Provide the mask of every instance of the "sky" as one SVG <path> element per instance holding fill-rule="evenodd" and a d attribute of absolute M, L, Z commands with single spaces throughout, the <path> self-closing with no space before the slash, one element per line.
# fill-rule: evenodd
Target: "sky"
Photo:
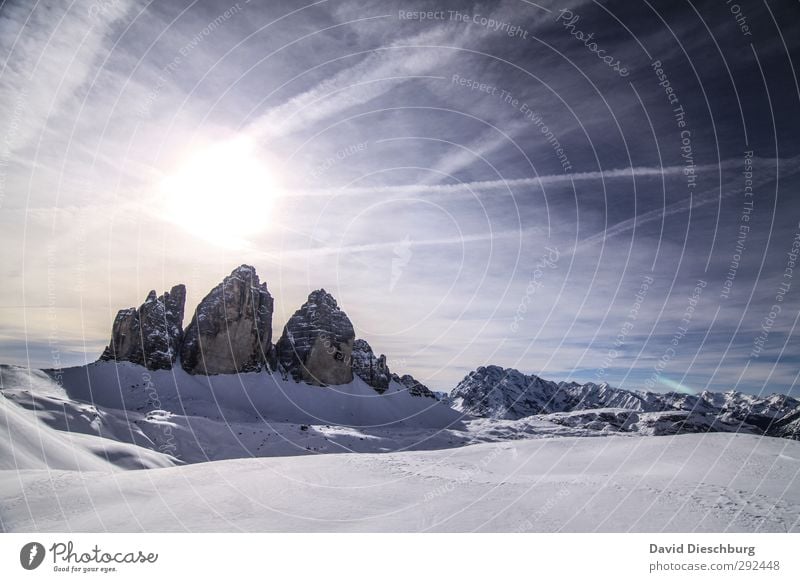
<path fill-rule="evenodd" d="M 179 282 L 188 285 L 187 313 L 238 264 L 253 264 L 275 298 L 275 335 L 313 289 L 328 289 L 376 352 L 387 354 L 389 367 L 445 392 L 477 366 L 496 364 L 551 379 L 664 391 L 731 390 L 799 394 L 800 256 L 800 88 L 795 67 L 800 61 L 800 5 L 796 2 L 535 2 L 282 1 L 260 2 L 77 0 L 73 2 L 2 2 L 0 18 L 0 362 L 37 367 L 71 366 L 94 361 L 108 342 L 116 310 L 141 304 L 151 288 L 160 293 Z"/>

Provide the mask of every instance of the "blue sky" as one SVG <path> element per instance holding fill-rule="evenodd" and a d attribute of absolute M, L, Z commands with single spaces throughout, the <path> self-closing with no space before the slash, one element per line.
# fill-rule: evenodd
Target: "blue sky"
<path fill-rule="evenodd" d="M 316 2 L 175 2 L 154 4 L 109 0 L 52 5 L 6 2 L 0 8 L 0 197 L 0 361 L 37 366 L 72 365 L 94 360 L 106 344 L 115 312 L 182 281 L 188 286 L 188 311 L 237 264 L 254 264 L 276 300 L 274 327 L 279 330 L 312 289 L 323 287 L 335 295 L 358 331 L 400 373 L 411 373 L 435 389 L 448 390 L 473 368 L 493 363 L 554 379 L 600 382 L 631 388 L 796 392 L 800 274 L 789 273 L 792 245 L 800 229 L 798 113 L 798 4 L 789 2 L 742 5 L 738 16 L 726 2 Z"/>

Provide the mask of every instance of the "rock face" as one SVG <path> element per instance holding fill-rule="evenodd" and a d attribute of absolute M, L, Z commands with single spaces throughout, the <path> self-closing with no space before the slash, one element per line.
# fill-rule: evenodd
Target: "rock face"
<path fill-rule="evenodd" d="M 800 404 L 799 406 L 772 424 L 767 430 L 767 435 L 796 440 L 800 440 Z"/>
<path fill-rule="evenodd" d="M 184 339 L 180 354 L 182 367 L 191 374 L 210 375 L 260 371 L 273 360 L 272 335 L 273 298 L 268 291 L 266 283 L 261 283 L 254 267 L 243 264 L 231 273 L 200 302 L 190 323 L 186 328 Z"/>
<path fill-rule="evenodd" d="M 127 361 L 144 366 L 151 370 L 171 368 L 179 352 L 183 336 L 182 327 L 186 290 L 184 285 L 177 285 L 157 298 L 154 290 L 150 291 L 145 301 L 138 309 L 133 307 L 119 311 L 113 324 L 111 341 L 99 360 Z"/>
<path fill-rule="evenodd" d="M 400 376 L 392 373 L 391 378 L 405 387 L 410 395 L 418 397 L 424 397 L 436 399 L 436 395 L 426 386 L 417 380 L 411 375 L 407 374 Z"/>
<path fill-rule="evenodd" d="M 539 420 L 545 420 L 556 424 L 606 433 L 635 433 L 656 436 L 713 432 L 737 432 L 747 434 L 761 434 L 754 427 L 733 422 L 728 422 L 713 414 L 680 410 L 653 412 L 644 413 L 626 409 L 612 408 L 571 411 L 532 417 Z"/>
<path fill-rule="evenodd" d="M 557 400 L 567 399 L 568 394 L 558 395 L 558 384 L 545 381 L 534 375 L 526 375 L 514 369 L 506 369 L 496 366 L 485 366 L 473 371 L 458 384 L 450 394 L 450 399 L 456 409 L 469 414 L 486 417 L 513 420 L 537 414 L 544 414 L 564 409 Z"/>
<path fill-rule="evenodd" d="M 366 383 L 374 388 L 378 393 L 383 394 L 389 387 L 391 381 L 395 381 L 407 390 L 411 396 L 437 399 L 436 395 L 426 386 L 410 375 L 406 374 L 401 376 L 390 372 L 386 362 L 386 356 L 382 354 L 376 357 L 371 347 L 367 341 L 362 339 L 356 339 L 353 345 L 352 354 L 352 366 L 354 374 L 360 377 Z"/>
<path fill-rule="evenodd" d="M 487 365 L 471 372 L 451 392 L 449 400 L 454 408 L 470 415 L 492 418 L 514 420 L 531 416 L 559 424 L 607 432 L 637 432 L 647 434 L 679 434 L 693 432 L 739 432 L 800 439 L 800 400 L 784 395 L 776 394 L 765 397 L 731 391 L 720 393 L 705 391 L 697 395 L 674 392 L 664 393 L 625 390 L 602 384 L 546 381 L 534 375 L 526 375 L 514 369 Z"/>
<path fill-rule="evenodd" d="M 354 341 L 352 351 L 352 365 L 353 373 L 359 377 L 381 394 L 387 390 L 392 376 L 386 364 L 386 356 L 382 354 L 376 357 L 371 347 L 367 341 L 362 339 L 358 339 Z"/>
<path fill-rule="evenodd" d="M 306 303 L 294 313 L 285 326 L 281 337 L 276 345 L 278 364 L 283 372 L 290 375 L 297 381 L 302 381 L 319 386 L 345 384 L 353 381 L 352 353 L 355 336 L 353 327 L 347 316 L 339 307 L 335 299 L 323 289 L 311 292 Z"/>

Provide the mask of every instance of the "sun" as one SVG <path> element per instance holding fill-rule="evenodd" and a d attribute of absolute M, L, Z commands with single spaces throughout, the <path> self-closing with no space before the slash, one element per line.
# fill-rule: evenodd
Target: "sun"
<path fill-rule="evenodd" d="M 188 155 L 175 171 L 162 180 L 158 191 L 163 201 L 166 218 L 191 233 L 215 244 L 232 247 L 242 246 L 247 239 L 268 227 L 278 189 L 274 174 L 258 154 L 254 142 L 246 138 L 236 138 L 209 146 Z"/>

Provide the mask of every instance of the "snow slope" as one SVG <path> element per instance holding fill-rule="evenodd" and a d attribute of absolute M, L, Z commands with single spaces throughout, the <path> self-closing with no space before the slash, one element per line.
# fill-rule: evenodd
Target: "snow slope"
<path fill-rule="evenodd" d="M 63 371 L 62 385 L 43 372 L 0 365 L 0 530 L 5 531 L 768 531 L 800 531 L 800 442 L 745 434 L 714 433 L 686 411 L 643 412 L 617 408 L 596 408 L 509 420 L 465 417 L 435 399 L 412 396 L 405 386 L 394 381 L 382 396 L 358 379 L 346 386 L 319 388 L 265 373 L 207 377 L 188 376 L 180 369 L 150 372 L 136 365 L 103 363 Z M 688 421 L 697 434 L 648 438 L 642 435 L 684 432 Z"/>
<path fill-rule="evenodd" d="M 36 446 L 45 451 L 59 448 L 65 439 L 89 435 L 126 443 L 163 453 L 187 463 L 259 456 L 279 456 L 331 452 L 378 452 L 455 447 L 475 440 L 465 430 L 461 415 L 435 399 L 412 396 L 404 386 L 393 381 L 386 392 L 380 395 L 358 378 L 348 385 L 322 388 L 294 382 L 265 372 L 224 376 L 201 377 L 188 375 L 179 368 L 153 372 L 132 364 L 101 363 L 62 371 L 63 387 L 43 372 L 0 365 L 0 391 L 18 419 L 25 419 L 28 425 L 11 428 L 0 416 L 0 430 L 14 434 L 16 440 L 35 438 L 44 427 L 58 436 L 51 445 Z M 1 450 L 3 462 L 28 467 L 25 454 L 15 461 L 16 450 Z"/>
<path fill-rule="evenodd" d="M 45 467 L 47 455 L 63 458 L 64 441 L 89 435 L 168 454 L 167 459 L 132 461 L 136 455 L 147 456 L 136 448 L 103 457 L 120 467 L 135 468 L 178 463 L 191 463 L 240 458 L 350 452 L 365 453 L 447 449 L 477 443 L 564 436 L 649 435 L 671 435 L 687 432 L 755 432 L 739 422 L 717 415 L 675 410 L 648 413 L 616 408 L 595 408 L 508 420 L 463 416 L 434 399 L 411 396 L 405 385 L 393 382 L 386 393 L 379 395 L 359 379 L 348 385 L 322 388 L 286 380 L 264 372 L 234 376 L 194 377 L 179 370 L 150 372 L 136 365 L 106 363 L 66 370 L 61 380 L 66 383 L 66 390 L 45 373 L 0 365 L 1 393 L 7 402 L 16 404 L 5 417 L 17 419 L 15 429 L 0 416 L 0 426 L 16 444 L 14 450 L 2 449 L 4 465 L 34 468 L 20 443 L 29 439 Z M 38 443 L 40 432 L 53 436 L 45 443 Z"/>
<path fill-rule="evenodd" d="M 556 438 L 475 445 L 448 450 L 383 454 L 323 455 L 221 461 L 161 469 L 107 473 L 26 470 L 0 472 L 0 520 L 4 531 L 565 531 L 800 531 L 800 442 L 749 435 L 716 433 L 654 438 L 608 436 L 604 438 Z"/>
<path fill-rule="evenodd" d="M 15 416 L 27 422 L 10 427 L 0 415 L 0 430 L 16 443 L 14 450 L 1 450 L 6 465 L 30 468 L 18 444 L 23 439 L 37 440 L 39 431 L 55 434 L 52 440 L 38 446 L 45 455 L 53 456 L 66 439 L 89 435 L 169 454 L 171 463 L 191 463 L 240 458 L 350 452 L 367 453 L 451 448 L 472 443 L 559 436 L 598 436 L 603 433 L 540 419 L 508 421 L 465 418 L 431 398 L 410 396 L 394 383 L 382 397 L 358 384 L 337 388 L 337 393 L 291 381 L 284 384 L 283 406 L 255 408 L 250 401 L 235 402 L 236 395 L 225 394 L 216 400 L 234 400 L 225 407 L 220 406 L 202 390 L 185 389 L 185 378 L 180 378 L 180 399 L 162 395 L 175 387 L 170 372 L 155 374 L 137 366 L 104 364 L 95 367 L 68 369 L 70 389 L 64 389 L 43 372 L 0 366 L 1 393 Z M 345 409 L 356 390 L 364 394 L 354 401 L 367 409 L 359 418 L 373 421 L 396 418 L 395 422 L 373 425 L 321 423 L 309 413 L 320 405 L 312 400 L 307 408 L 292 409 L 291 401 L 322 398 L 333 404 L 331 417 L 350 418 Z M 253 390 L 275 377 L 262 373 L 245 375 L 240 379 Z M 236 377 L 216 377 L 212 379 L 219 390 Z M 398 410 L 391 410 L 384 397 L 397 399 Z M 94 399 L 94 403 L 72 398 L 70 394 Z M 125 464 L 125 469 L 147 466 Z M 241 396 L 241 385 L 232 389 Z"/>
<path fill-rule="evenodd" d="M 143 411 L 162 409 L 173 413 L 234 421 L 258 418 L 285 422 L 342 425 L 372 428 L 395 426 L 426 428 L 442 428 L 457 424 L 464 416 L 434 399 L 413 397 L 403 385 L 392 381 L 386 393 L 380 394 L 357 377 L 350 384 L 320 387 L 285 379 L 276 373 L 262 372 L 209 376 L 191 375 L 176 366 L 171 370 L 150 371 L 130 363 L 99 362 L 63 370 L 63 384 L 71 398 L 111 408 Z"/>
<path fill-rule="evenodd" d="M 176 459 L 152 450 L 124 442 L 120 442 L 79 430 L 79 424 L 90 425 L 99 422 L 100 417 L 97 410 L 89 405 L 82 406 L 72 402 L 53 388 L 47 377 L 42 374 L 32 379 L 41 383 L 42 390 L 34 400 L 26 390 L 14 394 L 16 405 L 4 390 L 0 398 L 0 470 L 55 469 L 77 471 L 110 471 L 120 468 L 132 469 L 166 467 L 177 463 Z M 24 409 L 19 403 L 27 403 L 36 413 Z"/>

